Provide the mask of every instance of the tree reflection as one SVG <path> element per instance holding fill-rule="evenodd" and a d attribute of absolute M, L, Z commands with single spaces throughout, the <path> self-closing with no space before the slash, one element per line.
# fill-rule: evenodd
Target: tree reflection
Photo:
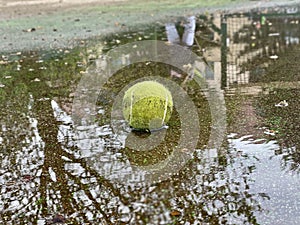
<path fill-rule="evenodd" d="M 6 85 L 14 91 L 5 90 L 5 96 L 1 102 L 1 119 L 2 129 L 1 134 L 2 140 L 1 163 L 0 178 L 1 186 L 0 207 L 1 213 L 0 222 L 4 224 L 53 224 L 64 221 L 69 224 L 146 224 L 193 223 L 226 224 L 230 223 L 251 224 L 256 224 L 255 214 L 261 211 L 258 195 L 249 192 L 249 187 L 251 180 L 252 165 L 244 163 L 244 159 L 229 152 L 228 156 L 223 155 L 214 157 L 209 156 L 209 150 L 205 150 L 210 130 L 210 119 L 208 106 L 199 91 L 195 90 L 192 82 L 186 86 L 187 91 L 193 98 L 198 100 L 197 105 L 202 107 L 199 111 L 203 128 L 202 138 L 193 159 L 176 175 L 165 181 L 151 185 L 127 186 L 109 180 L 97 172 L 87 160 L 79 146 L 88 136 L 82 136 L 81 142 L 75 142 L 72 138 L 73 126 L 67 119 L 68 115 L 63 107 L 54 109 L 53 99 L 61 105 L 67 104 L 72 85 L 80 69 L 77 65 L 79 52 L 69 57 L 63 56 L 50 72 L 42 72 L 33 59 L 24 59 L 23 70 L 16 72 L 14 82 Z M 116 147 L 115 137 L 109 124 L 97 124 L 101 129 L 106 125 L 107 131 L 95 138 L 99 141 L 93 148 L 102 147 L 113 154 L 119 153 L 120 147 Z M 66 120 L 59 118 L 59 114 L 55 114 L 55 109 L 64 115 Z M 36 73 L 28 75 L 29 68 L 35 69 Z M 53 59 L 43 66 L 50 68 Z M 143 65 L 137 65 L 138 70 L 142 71 Z M 107 109 L 110 105 L 110 97 L 108 97 Z M 156 71 L 156 64 L 152 69 Z M 151 74 L 151 69 L 146 71 Z M 85 131 L 83 126 L 83 135 Z"/>

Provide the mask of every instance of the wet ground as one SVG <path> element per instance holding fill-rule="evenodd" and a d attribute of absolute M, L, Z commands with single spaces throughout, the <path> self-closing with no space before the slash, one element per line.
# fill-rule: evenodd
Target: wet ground
<path fill-rule="evenodd" d="M 237 13 L 221 11 L 196 15 L 195 40 L 191 47 L 177 47 L 169 42 L 166 28 L 173 24 L 181 37 L 187 22 L 185 16 L 173 18 L 166 27 L 164 23 L 152 23 L 129 31 L 125 30 L 109 35 L 76 41 L 72 48 L 49 48 L 27 51 L 2 51 L 0 62 L 0 161 L 0 224 L 279 224 L 298 224 L 300 220 L 300 202 L 299 103 L 300 68 L 297 63 L 300 51 L 300 5 L 282 7 L 261 8 Z M 136 81 L 154 79 L 168 86 L 174 99 L 175 107 L 167 129 L 151 133 L 133 133 L 122 117 L 121 107 L 124 91 Z M 155 57 L 164 52 L 164 48 L 173 53 L 169 64 L 151 58 L 152 50 Z M 150 48 L 141 48 L 139 43 L 150 43 Z"/>
<path fill-rule="evenodd" d="M 259 1 L 243 0 L 236 1 L 226 0 L 217 0 L 196 2 L 193 0 L 183 0 L 175 4 L 170 0 L 156 1 L 128 0 L 87 0 L 85 1 L 77 0 L 0 0 L 0 41 L 0 49 L 7 52 L 18 51 L 22 49 L 30 50 L 35 49 L 44 49 L 71 48 L 77 45 L 79 40 L 105 35 L 114 32 L 130 31 L 139 25 L 158 22 L 162 23 L 174 20 L 178 15 L 185 16 L 219 10 L 243 10 L 254 7 L 279 6 L 283 4 L 289 4 L 296 3 L 298 0 L 289 0 L 286 3 L 280 0 L 263 0 Z"/>

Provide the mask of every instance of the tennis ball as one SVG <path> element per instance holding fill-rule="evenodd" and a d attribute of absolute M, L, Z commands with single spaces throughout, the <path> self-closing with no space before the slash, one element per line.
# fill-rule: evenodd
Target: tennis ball
<path fill-rule="evenodd" d="M 172 113 L 173 105 L 172 96 L 169 90 L 163 85 L 155 81 L 144 81 L 136 84 L 131 87 L 125 92 L 123 100 L 123 116 L 130 126 L 136 129 L 147 130 L 159 129 L 168 122 L 170 118 Z"/>

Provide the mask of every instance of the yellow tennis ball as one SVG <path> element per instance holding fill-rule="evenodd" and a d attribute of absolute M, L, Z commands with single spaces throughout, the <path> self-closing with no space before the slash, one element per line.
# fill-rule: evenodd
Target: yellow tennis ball
<path fill-rule="evenodd" d="M 172 114 L 173 106 L 172 96 L 169 90 L 163 85 L 155 81 L 144 81 L 136 84 L 129 88 L 125 93 L 123 100 L 123 114 L 125 119 L 129 124 L 132 127 L 136 129 L 143 129 L 148 130 L 158 129 L 165 125 L 169 120 Z"/>

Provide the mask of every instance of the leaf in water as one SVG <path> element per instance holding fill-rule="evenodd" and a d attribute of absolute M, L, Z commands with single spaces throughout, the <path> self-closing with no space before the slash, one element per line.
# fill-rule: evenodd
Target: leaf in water
<path fill-rule="evenodd" d="M 22 179 L 23 179 L 24 182 L 28 182 L 34 179 L 33 178 L 31 175 L 27 174 L 28 175 L 23 175 Z"/>
<path fill-rule="evenodd" d="M 176 217 L 181 215 L 181 212 L 177 211 L 179 210 L 175 210 L 171 212 L 170 215 L 172 216 L 176 216 Z"/>
<path fill-rule="evenodd" d="M 46 224 L 48 225 L 60 223 L 64 223 L 66 220 L 64 216 L 59 214 L 57 214 L 54 216 L 55 217 L 51 219 L 46 221 Z"/>
<path fill-rule="evenodd" d="M 270 196 L 265 193 L 258 193 L 261 197 L 269 200 L 271 199 Z"/>

